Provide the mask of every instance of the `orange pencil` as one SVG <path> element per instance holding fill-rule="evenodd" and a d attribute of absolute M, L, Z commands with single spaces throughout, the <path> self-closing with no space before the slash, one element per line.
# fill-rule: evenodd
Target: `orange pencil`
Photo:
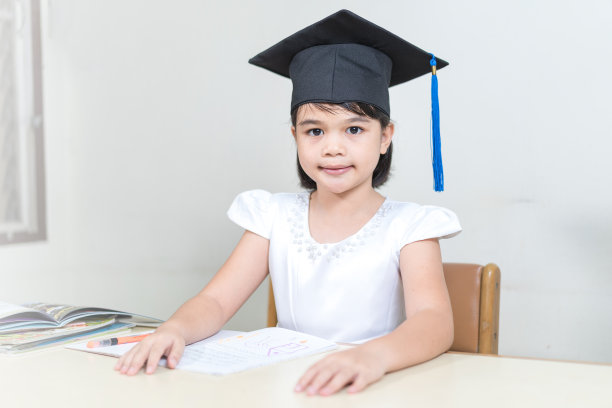
<path fill-rule="evenodd" d="M 113 338 L 96 341 L 90 341 L 87 343 L 87 347 L 90 348 L 110 346 L 127 343 L 139 342 L 150 334 L 139 335 L 123 337 Z"/>

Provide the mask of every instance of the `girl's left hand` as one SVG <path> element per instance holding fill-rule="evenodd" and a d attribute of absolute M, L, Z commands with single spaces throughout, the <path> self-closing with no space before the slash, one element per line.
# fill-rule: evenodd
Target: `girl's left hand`
<path fill-rule="evenodd" d="M 330 395 L 342 389 L 345 385 L 351 384 L 347 392 L 357 392 L 363 389 L 368 385 L 382 378 L 385 373 L 385 369 L 380 357 L 360 347 L 356 347 L 351 349 L 335 353 L 328 356 L 310 367 L 298 382 L 295 388 L 296 392 L 306 391 L 307 395 Z"/>

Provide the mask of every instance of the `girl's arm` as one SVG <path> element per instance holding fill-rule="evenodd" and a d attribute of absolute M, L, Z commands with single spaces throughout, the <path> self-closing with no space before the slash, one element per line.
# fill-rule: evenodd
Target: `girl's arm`
<path fill-rule="evenodd" d="M 246 230 L 241 239 L 228 259 L 211 281 L 195 296 L 184 304 L 164 323 L 151 336 L 147 337 L 117 361 L 115 369 L 124 374 L 135 375 L 146 362 L 146 373 L 153 373 L 161 357 L 166 354 L 169 368 L 176 367 L 186 345 L 210 336 L 217 332 L 236 312 L 261 283 L 268 273 L 268 260 L 269 240 Z"/>
<path fill-rule="evenodd" d="M 297 392 L 305 390 L 308 394 L 330 395 L 351 383 L 348 392 L 357 392 L 381 378 L 384 374 L 427 361 L 441 354 L 449 349 L 453 341 L 454 328 L 451 307 L 443 273 L 439 244 L 437 238 L 411 243 L 402 249 L 400 255 L 400 266 L 403 284 L 407 319 L 391 333 L 348 350 L 332 354 L 315 364 L 302 376 L 296 387 Z"/>

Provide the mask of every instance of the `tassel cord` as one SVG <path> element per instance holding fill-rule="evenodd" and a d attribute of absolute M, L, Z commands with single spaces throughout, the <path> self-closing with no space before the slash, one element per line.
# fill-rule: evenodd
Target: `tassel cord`
<path fill-rule="evenodd" d="M 441 151 L 440 118 L 438 92 L 438 80 L 436 72 L 436 61 L 432 53 L 432 58 L 430 61 L 432 68 L 431 91 L 432 116 L 431 131 L 431 139 L 432 161 L 434 180 L 434 190 L 439 192 L 444 190 L 444 181 L 442 160 Z"/>

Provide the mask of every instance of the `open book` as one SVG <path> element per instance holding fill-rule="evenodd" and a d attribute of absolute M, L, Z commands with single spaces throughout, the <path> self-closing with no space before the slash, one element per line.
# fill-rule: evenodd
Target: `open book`
<path fill-rule="evenodd" d="M 235 332 L 223 330 L 215 335 L 186 347 L 177 368 L 186 370 L 218 375 L 228 374 L 312 354 L 333 350 L 338 347 L 336 343 L 314 336 L 277 327 L 271 327 L 249 332 Z M 121 356 L 132 348 L 137 343 L 131 343 L 105 347 L 88 348 L 85 343 L 66 346 L 71 349 L 115 356 Z M 165 366 L 166 360 L 160 361 L 160 365 Z"/>
<path fill-rule="evenodd" d="M 103 335 L 109 336 L 113 333 L 121 333 L 136 325 L 156 327 L 163 322 L 158 319 L 119 311 L 111 309 L 40 303 L 34 303 L 21 306 L 0 302 L 0 353 L 16 353 L 49 347 Z"/>
<path fill-rule="evenodd" d="M 53 328 L 63 327 L 75 321 L 85 321 L 88 319 L 94 319 L 99 320 L 103 316 L 114 316 L 120 321 L 137 325 L 151 326 L 155 327 L 162 323 L 161 320 L 145 316 L 109 309 L 94 307 L 82 307 L 60 304 L 32 303 L 19 306 L 7 303 L 0 302 L 0 333 L 17 332 L 36 329 Z"/>

